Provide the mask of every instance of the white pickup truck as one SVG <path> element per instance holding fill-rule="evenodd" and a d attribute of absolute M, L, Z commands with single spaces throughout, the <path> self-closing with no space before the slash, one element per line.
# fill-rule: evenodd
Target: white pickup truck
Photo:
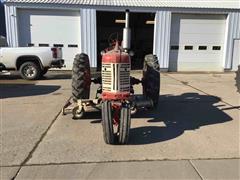
<path fill-rule="evenodd" d="M 20 72 L 21 77 L 27 80 L 34 80 L 38 79 L 42 76 L 47 73 L 48 69 L 53 67 L 56 68 L 60 68 L 64 66 L 64 61 L 62 58 L 62 52 L 61 48 L 41 47 L 19 47 L 15 48 L 7 47 L 0 47 L 0 72 L 6 70 L 15 70 Z"/>

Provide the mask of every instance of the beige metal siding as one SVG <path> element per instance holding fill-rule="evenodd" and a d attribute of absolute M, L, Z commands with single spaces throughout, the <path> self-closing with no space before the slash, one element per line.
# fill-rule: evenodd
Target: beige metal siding
<path fill-rule="evenodd" d="M 240 39 L 235 39 L 233 45 L 233 53 L 232 66 L 232 70 L 236 71 L 238 69 L 238 65 L 240 65 Z"/>
<path fill-rule="evenodd" d="M 81 48 L 81 52 L 85 53 L 89 55 L 90 65 L 92 67 L 97 67 L 97 43 L 96 30 L 97 32 L 96 23 L 96 10 L 94 9 L 81 9 Z"/>
<path fill-rule="evenodd" d="M 154 35 L 154 39 L 153 54 L 156 55 L 157 55 L 161 69 L 167 69 L 169 65 L 169 54 L 170 38 L 170 34 L 171 16 L 171 12 L 169 11 L 158 11 L 155 16 Z"/>
<path fill-rule="evenodd" d="M 232 59 L 234 44 L 234 39 L 240 39 L 240 13 L 236 13 L 238 12 L 234 13 L 229 13 L 228 17 L 227 18 L 226 38 L 225 41 L 225 51 L 224 55 L 225 61 L 224 66 L 225 64 L 225 69 L 231 69 L 232 67 L 232 63 L 233 59 Z"/>

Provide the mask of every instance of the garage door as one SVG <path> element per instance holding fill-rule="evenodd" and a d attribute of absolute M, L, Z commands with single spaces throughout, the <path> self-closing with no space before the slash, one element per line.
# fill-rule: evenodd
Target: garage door
<path fill-rule="evenodd" d="M 226 17 L 223 15 L 201 15 L 179 14 L 172 14 L 171 33 L 171 40 L 169 68 L 170 71 L 223 71 L 223 59 L 224 43 L 225 31 Z"/>
<path fill-rule="evenodd" d="M 19 20 L 18 19 L 19 35 L 19 45 L 23 47 L 26 46 L 44 47 L 48 46 L 53 47 L 61 47 L 63 51 L 63 57 L 66 62 L 67 69 L 71 69 L 73 60 L 75 55 L 80 52 L 80 12 L 78 11 L 39 10 L 18 10 Z"/>

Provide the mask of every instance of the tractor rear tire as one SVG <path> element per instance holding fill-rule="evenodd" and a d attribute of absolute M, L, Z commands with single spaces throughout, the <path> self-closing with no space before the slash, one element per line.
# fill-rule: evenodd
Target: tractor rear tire
<path fill-rule="evenodd" d="M 79 99 L 89 99 L 90 92 L 91 78 L 89 60 L 88 55 L 81 53 L 82 54 L 77 54 L 74 59 L 72 73 L 72 93 L 73 99 L 75 102 Z"/>
<path fill-rule="evenodd" d="M 159 99 L 160 85 L 160 69 L 157 57 L 154 55 L 150 54 L 145 56 L 143 68 L 143 77 L 142 81 L 143 89 L 143 94 L 147 99 L 151 99 L 153 103 L 154 107 L 157 107 Z"/>
<path fill-rule="evenodd" d="M 126 104 L 126 105 L 121 108 L 120 118 L 119 131 L 119 136 L 118 138 L 119 144 L 126 144 L 128 141 L 130 131 L 131 121 L 131 111 L 130 106 Z"/>
<path fill-rule="evenodd" d="M 110 101 L 104 101 L 102 104 L 102 121 L 103 133 L 103 137 L 106 144 L 114 144 L 115 139 L 113 125 L 112 110 L 112 106 Z"/>
<path fill-rule="evenodd" d="M 240 94 L 240 66 L 239 64 L 238 69 L 236 72 L 236 79 L 235 77 L 237 90 Z"/>

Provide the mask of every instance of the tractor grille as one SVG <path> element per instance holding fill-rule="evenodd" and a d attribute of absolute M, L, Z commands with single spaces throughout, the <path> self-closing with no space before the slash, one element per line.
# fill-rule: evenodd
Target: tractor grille
<path fill-rule="evenodd" d="M 130 64 L 128 63 L 113 63 L 105 64 L 105 62 L 102 66 L 102 85 L 103 91 L 120 92 L 129 92 L 130 90 Z"/>
<path fill-rule="evenodd" d="M 111 91 L 112 77 L 112 71 L 111 64 L 102 64 L 102 87 L 103 91 Z"/>

